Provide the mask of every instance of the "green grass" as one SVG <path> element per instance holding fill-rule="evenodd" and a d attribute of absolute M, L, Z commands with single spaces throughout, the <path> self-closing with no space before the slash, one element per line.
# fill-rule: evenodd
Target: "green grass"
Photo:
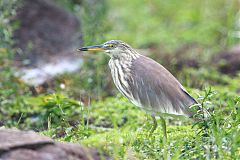
<path fill-rule="evenodd" d="M 211 90 L 206 90 L 203 94 L 202 101 L 199 97 L 199 100 L 209 112 L 210 116 L 207 120 L 203 120 L 195 124 L 189 120 L 182 121 L 180 126 L 177 119 L 172 119 L 168 120 L 168 125 L 167 129 L 168 137 L 167 143 L 163 141 L 163 137 L 162 128 L 159 126 L 152 136 L 148 135 L 152 125 L 151 117 L 143 111 L 133 105 L 124 98 L 119 97 L 113 98 L 107 98 L 106 100 L 98 102 L 94 102 L 89 106 L 84 107 L 81 114 L 79 116 L 80 123 L 75 126 L 71 126 L 60 129 L 64 134 L 60 137 L 55 134 L 59 132 L 59 128 L 51 127 L 47 130 L 43 132 L 43 134 L 57 138 L 58 140 L 65 141 L 76 142 L 91 147 L 97 148 L 103 153 L 107 153 L 117 159 L 127 159 L 130 157 L 134 157 L 138 159 L 160 159 L 163 157 L 171 157 L 171 159 L 236 159 L 240 156 L 239 149 L 240 140 L 238 135 L 239 131 L 240 113 L 237 107 L 239 107 L 240 99 L 239 97 L 225 96 L 228 100 L 224 106 L 219 105 L 217 101 L 218 97 L 223 97 L 222 93 L 216 93 Z M 55 121 L 54 125 L 59 126 Z M 52 106 L 53 108 L 57 108 L 57 106 Z"/>

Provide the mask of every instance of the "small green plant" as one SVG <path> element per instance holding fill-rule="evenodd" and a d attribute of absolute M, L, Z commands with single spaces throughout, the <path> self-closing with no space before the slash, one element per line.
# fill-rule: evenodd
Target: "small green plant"
<path fill-rule="evenodd" d="M 239 114 L 236 109 L 239 108 L 239 97 L 234 98 L 234 97 L 229 98 L 227 106 L 223 106 L 216 104 L 212 102 L 213 97 L 216 96 L 217 93 L 210 88 L 205 90 L 204 91 L 204 95 L 199 98 L 201 106 L 201 111 L 196 115 L 198 118 L 197 122 L 193 126 L 197 126 L 199 130 L 198 135 L 202 137 L 200 138 L 203 143 L 198 146 L 204 153 L 202 158 L 213 159 L 224 159 L 228 157 L 235 158 L 240 155 L 235 153 L 237 153 L 237 144 L 231 140 L 235 139 L 235 134 L 239 133 L 238 128 L 232 127 L 240 124 L 240 121 L 236 119 L 237 115 L 239 118 Z M 234 154 L 233 154 L 234 149 Z"/>
<path fill-rule="evenodd" d="M 44 96 L 43 99 L 43 103 L 44 104 L 40 105 L 42 112 L 41 116 L 40 117 L 45 120 L 50 119 L 52 124 L 57 125 L 61 124 L 61 122 L 68 123 L 70 123 L 71 120 L 74 120 L 74 116 L 78 116 L 81 115 L 82 106 L 81 103 L 74 100 L 70 99 L 66 97 L 61 94 L 51 94 L 53 95 Z"/>

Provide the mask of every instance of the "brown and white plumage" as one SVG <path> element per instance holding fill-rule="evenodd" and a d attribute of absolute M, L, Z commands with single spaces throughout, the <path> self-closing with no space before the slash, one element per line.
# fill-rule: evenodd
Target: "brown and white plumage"
<path fill-rule="evenodd" d="M 178 115 L 193 116 L 189 109 L 190 106 L 196 103 L 196 102 L 187 92 L 184 88 L 171 73 L 167 70 L 161 65 L 153 60 L 138 53 L 128 45 L 122 41 L 118 40 L 110 40 L 102 45 L 98 45 L 80 48 L 81 51 L 95 51 L 104 50 L 111 58 L 109 62 L 109 65 L 114 83 L 121 93 L 136 105 L 154 113 L 156 112 L 172 114 Z"/>
<path fill-rule="evenodd" d="M 153 127 L 150 132 L 151 134 L 155 130 L 157 126 L 157 122 L 155 118 L 156 112 L 160 113 L 164 113 L 176 115 L 182 115 L 190 117 L 194 115 L 189 108 L 192 105 L 197 103 L 187 92 L 184 88 L 171 73 L 167 70 L 161 65 L 153 60 L 138 53 L 128 45 L 122 41 L 118 40 L 110 40 L 103 44 L 99 45 L 85 47 L 78 49 L 81 51 L 105 51 L 111 58 L 109 62 L 109 67 L 111 71 L 112 77 L 115 84 L 119 91 L 133 103 L 137 106 L 143 108 L 148 111 L 152 112 L 153 123 Z M 165 139 L 167 138 L 166 129 L 166 123 L 163 117 L 160 114 L 160 119 L 163 121 L 162 125 Z"/>
<path fill-rule="evenodd" d="M 129 56 L 128 58 L 117 55 L 116 56 L 112 55 L 109 63 L 114 83 L 121 93 L 131 101 L 132 103 L 149 111 L 164 113 L 179 115 L 192 116 L 192 114 L 189 110 L 190 106 L 196 103 L 196 102 L 187 92 L 184 88 L 171 73 L 167 70 L 161 65 L 153 60 L 140 54 L 135 51 L 130 50 L 131 52 L 130 54 L 134 53 L 133 57 Z M 126 54 L 128 54 L 129 50 L 125 49 Z M 128 47 L 128 45 L 125 46 Z"/>

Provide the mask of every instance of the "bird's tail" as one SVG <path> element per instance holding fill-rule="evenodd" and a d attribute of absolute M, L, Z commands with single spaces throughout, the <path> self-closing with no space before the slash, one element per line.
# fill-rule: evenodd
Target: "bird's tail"
<path fill-rule="evenodd" d="M 200 105 L 185 89 L 182 89 L 182 90 L 185 94 L 187 97 L 187 104 L 184 104 L 187 106 L 184 108 L 184 112 L 188 117 L 193 118 L 197 111 L 201 110 L 200 109 L 199 105 Z M 192 109 L 193 108 L 195 109 Z"/>

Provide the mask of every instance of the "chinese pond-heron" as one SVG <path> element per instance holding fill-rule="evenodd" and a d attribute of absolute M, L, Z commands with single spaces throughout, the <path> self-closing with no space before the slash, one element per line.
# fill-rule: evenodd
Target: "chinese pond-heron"
<path fill-rule="evenodd" d="M 81 51 L 105 51 L 111 58 L 109 64 L 113 80 L 118 90 L 134 104 L 139 107 L 151 112 L 154 124 L 151 130 L 151 134 L 155 130 L 157 126 L 157 122 L 155 118 L 155 114 L 159 113 L 162 124 L 164 135 L 167 139 L 166 130 L 166 123 L 164 119 L 161 115 L 161 113 L 164 113 L 176 115 L 183 115 L 189 117 L 193 116 L 193 113 L 191 112 L 189 107 L 197 103 L 189 94 L 173 75 L 161 65 L 152 59 L 147 57 L 140 54 L 135 50 L 123 41 L 117 40 L 110 40 L 101 45 L 97 45 L 84 47 L 79 49 Z"/>

